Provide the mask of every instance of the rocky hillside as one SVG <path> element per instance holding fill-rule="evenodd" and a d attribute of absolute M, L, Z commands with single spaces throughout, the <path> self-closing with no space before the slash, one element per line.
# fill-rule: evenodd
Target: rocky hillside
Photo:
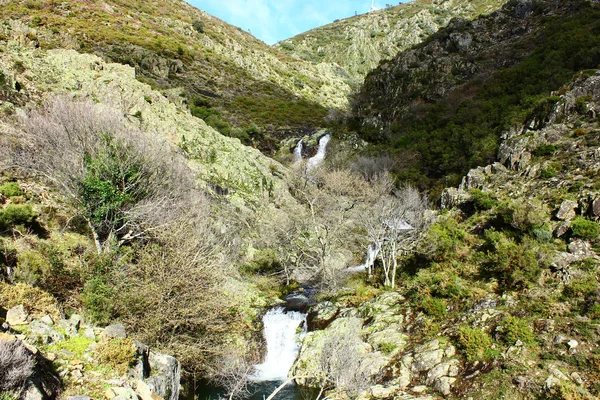
<path fill-rule="evenodd" d="M 182 1 L 161 1 L 148 4 L 142 1 L 72 2 L 65 3 L 38 1 L 21 2 L 2 1 L 0 19 L 4 21 L 0 35 L 4 40 L 16 37 L 45 49 L 71 49 L 100 56 L 105 60 L 129 65 L 135 68 L 138 79 L 161 91 L 176 103 L 187 103 L 196 114 L 223 133 L 266 145 L 266 139 L 261 136 L 267 126 L 273 132 L 284 128 L 307 129 L 321 126 L 329 108 L 346 108 L 349 89 L 344 72 L 339 67 L 329 64 L 315 65 L 292 58 L 271 48 L 247 33 L 193 7 Z"/>
<path fill-rule="evenodd" d="M 459 179 L 469 168 L 486 164 L 495 158 L 501 133 L 544 102 L 550 91 L 559 89 L 576 71 L 598 66 L 598 15 L 600 11 L 595 3 L 584 1 L 527 2 L 511 1 L 500 10 L 472 21 L 456 20 L 421 44 L 383 63 L 368 75 L 355 103 L 356 126 L 365 138 L 396 154 L 403 165 L 399 174 L 426 187 L 437 186 L 436 195 L 446 183 L 458 184 Z"/>
<path fill-rule="evenodd" d="M 359 86 L 368 72 L 377 67 L 380 61 L 394 57 L 400 51 L 405 50 L 422 41 L 442 27 L 446 26 L 452 18 L 462 18 L 470 20 L 479 15 L 489 13 L 499 8 L 506 1 L 502 0 L 480 0 L 474 1 L 452 0 L 416 0 L 407 3 L 344 19 L 312 30 L 278 43 L 275 47 L 291 56 L 315 63 L 331 63 L 339 65 L 348 72 L 354 85 Z"/>
<path fill-rule="evenodd" d="M 302 377 L 301 382 L 314 387 L 335 385 L 335 397 L 426 399 L 438 398 L 595 399 L 599 396 L 600 361 L 598 351 L 600 313 L 598 271 L 600 267 L 600 215 L 599 144 L 600 71 L 595 70 L 579 74 L 557 94 L 551 105 L 524 118 L 524 122 L 505 133 L 496 163 L 469 171 L 459 188 L 446 189 L 442 202 L 444 208 L 419 252 L 403 259 L 397 292 L 382 293 L 364 286 L 337 294 L 314 306 L 309 314 L 309 326 L 312 330 L 305 338 L 293 373 Z"/>

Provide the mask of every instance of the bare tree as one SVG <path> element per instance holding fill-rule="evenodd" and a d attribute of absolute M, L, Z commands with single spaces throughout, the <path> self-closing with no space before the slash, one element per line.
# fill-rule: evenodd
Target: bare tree
<path fill-rule="evenodd" d="M 80 211 L 80 215 L 87 221 L 99 253 L 114 243 L 120 245 L 127 241 L 148 236 L 178 218 L 189 203 L 194 180 L 182 156 L 176 153 L 170 145 L 154 133 L 144 132 L 128 124 L 121 113 L 115 109 L 86 101 L 76 101 L 62 97 L 53 99 L 40 108 L 22 117 L 23 132 L 10 142 L 9 165 L 42 175 L 55 186 L 66 199 Z"/>
<path fill-rule="evenodd" d="M 343 329 L 337 330 L 328 336 L 324 344 L 320 359 L 320 368 L 325 373 L 326 379 L 324 386 L 329 385 L 338 390 L 345 392 L 349 397 L 354 397 L 371 384 L 371 377 L 369 371 L 370 363 L 364 356 L 364 344 L 360 338 L 360 332 L 362 324 L 361 320 L 357 318 L 346 318 L 347 325 Z"/>
<path fill-rule="evenodd" d="M 210 381 L 217 386 L 224 388 L 227 394 L 229 400 L 246 397 L 249 393 L 248 386 L 250 374 L 253 372 L 253 366 L 243 357 L 235 354 L 235 352 L 229 352 L 219 359 L 219 368 L 217 372 Z"/>
<path fill-rule="evenodd" d="M 406 186 L 394 191 L 392 195 L 382 196 L 373 204 L 368 213 L 362 215 L 363 224 L 382 264 L 384 275 L 384 284 L 395 288 L 395 280 L 398 264 L 398 258 L 416 249 L 430 221 L 428 217 L 428 203 L 426 197 L 415 188 L 411 186 Z M 373 272 L 369 266 L 369 275 Z"/>

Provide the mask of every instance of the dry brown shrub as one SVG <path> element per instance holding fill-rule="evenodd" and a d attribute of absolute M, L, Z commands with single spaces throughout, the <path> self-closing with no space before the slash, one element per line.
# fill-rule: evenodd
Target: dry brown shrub
<path fill-rule="evenodd" d="M 61 315 L 59 306 L 55 298 L 50 294 L 39 289 L 23 283 L 8 284 L 4 282 L 0 282 L 0 306 L 8 309 L 21 304 L 25 307 L 25 309 L 35 317 L 40 317 L 47 314 L 51 315 L 53 319 L 58 319 Z"/>

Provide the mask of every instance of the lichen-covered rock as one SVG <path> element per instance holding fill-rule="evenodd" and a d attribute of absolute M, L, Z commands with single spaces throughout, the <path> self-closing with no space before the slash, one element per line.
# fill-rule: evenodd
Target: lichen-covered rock
<path fill-rule="evenodd" d="M 311 308 L 307 316 L 307 320 L 308 330 L 311 331 L 324 329 L 338 316 L 339 312 L 339 308 L 333 303 L 329 301 L 325 301 L 319 303 Z"/>
<path fill-rule="evenodd" d="M 113 324 L 108 326 L 107 326 L 102 333 L 102 336 L 109 338 L 126 338 L 126 330 L 123 324 Z"/>
<path fill-rule="evenodd" d="M 574 218 L 576 215 L 575 209 L 577 208 L 578 204 L 576 201 L 570 200 L 564 200 L 561 204 L 556 216 L 557 219 L 565 221 L 568 221 Z"/>
<path fill-rule="evenodd" d="M 21 325 L 28 324 L 29 320 L 29 315 L 25 309 L 23 305 L 18 305 L 11 308 L 7 311 L 6 318 L 6 322 L 11 326 Z"/>

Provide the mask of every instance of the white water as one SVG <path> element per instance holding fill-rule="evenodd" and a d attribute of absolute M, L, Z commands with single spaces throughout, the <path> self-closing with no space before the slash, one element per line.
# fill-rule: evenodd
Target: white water
<path fill-rule="evenodd" d="M 321 164 L 325 158 L 327 146 L 331 138 L 331 134 L 326 134 L 319 140 L 319 144 L 317 153 L 312 157 L 308 161 L 306 167 L 307 172 L 321 165 Z"/>
<path fill-rule="evenodd" d="M 379 243 L 373 243 L 368 246 L 366 259 L 364 264 L 358 265 L 360 266 L 352 267 L 348 268 L 348 271 L 355 272 L 361 272 L 367 270 L 373 266 L 381 247 L 380 247 Z"/>
<path fill-rule="evenodd" d="M 299 349 L 297 328 L 304 322 L 303 327 L 303 333 L 305 333 L 306 325 L 306 314 L 298 312 L 290 311 L 286 313 L 283 307 L 277 307 L 267 312 L 263 317 L 264 331 L 264 335 L 266 342 L 267 350 L 264 362 L 255 366 L 256 370 L 251 379 L 257 381 L 283 381 L 287 379 L 288 373 L 297 357 Z"/>
<path fill-rule="evenodd" d="M 303 140 L 304 139 L 300 139 L 295 148 L 293 154 L 293 163 L 296 164 L 300 163 L 302 160 Z"/>

